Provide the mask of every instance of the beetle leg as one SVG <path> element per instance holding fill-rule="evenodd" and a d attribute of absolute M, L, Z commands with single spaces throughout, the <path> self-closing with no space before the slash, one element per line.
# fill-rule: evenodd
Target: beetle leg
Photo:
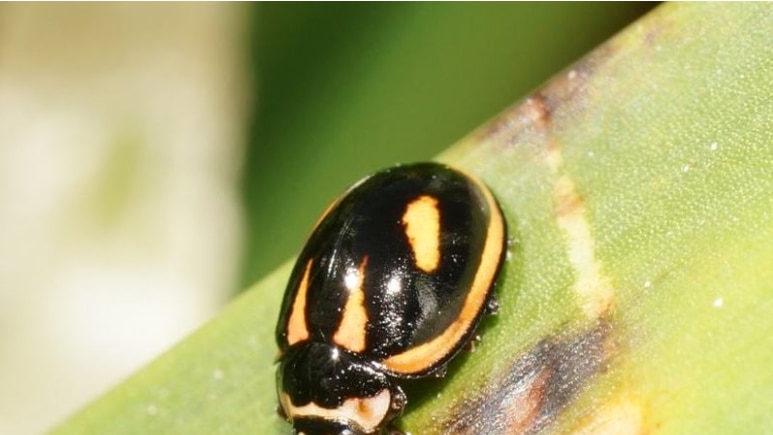
<path fill-rule="evenodd" d="M 472 353 L 476 351 L 477 345 L 481 340 L 481 338 L 479 334 L 474 334 L 468 342 L 464 347 L 464 350 L 470 353 Z"/>
<path fill-rule="evenodd" d="M 442 378 L 446 376 L 447 372 L 447 365 L 443 365 L 435 369 L 431 374 L 431 376 L 438 378 Z"/>
<path fill-rule="evenodd" d="M 495 295 L 492 294 L 485 306 L 485 314 L 490 315 L 497 315 L 499 310 L 499 305 L 498 300 L 497 300 Z"/>
<path fill-rule="evenodd" d="M 397 385 L 393 385 L 392 391 L 391 412 L 396 416 L 401 414 L 407 402 L 407 398 L 401 387 Z"/>

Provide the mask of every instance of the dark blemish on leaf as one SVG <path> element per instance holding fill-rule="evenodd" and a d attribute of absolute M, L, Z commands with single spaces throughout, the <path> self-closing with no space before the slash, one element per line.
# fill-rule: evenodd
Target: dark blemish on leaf
<path fill-rule="evenodd" d="M 457 435 L 535 433 L 544 428 L 588 385 L 595 375 L 606 370 L 609 361 L 616 352 L 616 347 L 611 338 L 611 324 L 607 321 L 598 321 L 591 327 L 572 335 L 544 339 L 510 365 L 501 376 L 491 379 L 485 384 L 474 386 L 470 391 L 477 391 L 479 395 L 456 405 L 449 418 L 441 424 L 443 434 Z"/>
<path fill-rule="evenodd" d="M 668 31 L 671 31 L 674 25 L 673 21 L 669 18 L 673 15 L 665 12 L 658 14 L 652 14 L 639 20 L 637 26 L 638 29 L 643 29 L 644 33 L 642 40 L 645 45 L 653 48 L 657 48 L 660 42 L 662 35 Z M 672 5 L 668 5 L 664 7 L 675 7 Z"/>
<path fill-rule="evenodd" d="M 543 96 L 547 109 L 555 114 L 556 122 L 561 123 L 563 119 L 579 110 L 582 110 L 587 102 L 587 96 L 586 92 L 588 82 L 600 67 L 609 60 L 616 51 L 609 42 L 602 45 L 567 69 L 556 76 L 538 92 Z"/>
<path fill-rule="evenodd" d="M 496 144 L 510 146 L 525 142 L 527 137 L 535 135 L 543 136 L 548 128 L 550 123 L 551 115 L 546 106 L 544 99 L 539 93 L 535 93 L 483 126 L 478 132 L 481 142 L 490 141 Z"/>
<path fill-rule="evenodd" d="M 554 141 L 550 140 L 555 130 L 560 130 L 565 119 L 576 115 L 578 111 L 584 110 L 587 100 L 585 93 L 587 82 L 603 63 L 607 62 L 616 51 L 609 42 L 599 47 L 566 70 L 560 73 L 539 89 L 483 126 L 475 135 L 478 143 L 490 143 L 496 146 L 515 146 L 535 144 L 545 147 L 555 146 Z"/>

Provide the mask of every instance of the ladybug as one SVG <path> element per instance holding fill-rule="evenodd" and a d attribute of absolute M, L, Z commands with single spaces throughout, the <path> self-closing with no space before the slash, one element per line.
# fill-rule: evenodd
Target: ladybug
<path fill-rule="evenodd" d="M 489 190 L 477 179 L 439 163 L 421 163 L 390 168 L 360 180 L 330 206 L 317 223 L 295 265 L 284 296 L 275 334 L 279 349 L 277 380 L 279 411 L 293 426 L 294 435 L 358 435 L 382 433 L 401 414 L 407 399 L 399 384 L 400 380 L 442 375 L 446 364 L 470 341 L 482 316 L 496 307 L 492 292 L 505 254 L 506 225 L 499 207 Z"/>

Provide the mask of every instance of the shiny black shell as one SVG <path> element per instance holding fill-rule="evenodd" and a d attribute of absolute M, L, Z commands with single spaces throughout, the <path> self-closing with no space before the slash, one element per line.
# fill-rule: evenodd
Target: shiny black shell
<path fill-rule="evenodd" d="M 505 253 L 506 237 L 505 223 L 498 206 L 488 189 L 477 179 L 442 164 L 421 163 L 394 167 L 372 175 L 354 185 L 322 215 L 298 258 L 287 286 L 276 329 L 276 339 L 280 350 L 278 392 L 292 408 L 310 403 L 326 409 L 334 409 L 352 397 L 370 397 L 385 389 L 391 391 L 394 408 L 401 408 L 405 400 L 394 379 L 422 377 L 439 370 L 470 340 L 480 319 L 492 301 L 492 290 Z M 393 409 L 385 420 L 391 419 L 399 409 Z M 345 420 L 336 420 L 338 424 L 348 425 Z M 354 433 L 376 433 L 362 430 Z"/>

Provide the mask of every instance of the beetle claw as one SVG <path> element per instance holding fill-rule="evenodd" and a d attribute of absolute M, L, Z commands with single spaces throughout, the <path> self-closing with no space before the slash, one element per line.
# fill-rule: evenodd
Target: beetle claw
<path fill-rule="evenodd" d="M 499 311 L 499 305 L 498 301 L 495 296 L 493 294 L 486 304 L 485 309 L 485 314 L 492 315 L 497 315 Z"/>
<path fill-rule="evenodd" d="M 432 376 L 436 377 L 437 378 L 442 378 L 446 376 L 447 372 L 447 365 L 442 365 L 432 372 Z"/>
<path fill-rule="evenodd" d="M 476 334 L 475 334 L 465 346 L 464 348 L 467 352 L 471 353 L 475 352 L 476 349 L 478 344 L 481 340 L 481 339 L 480 335 Z"/>
<path fill-rule="evenodd" d="M 275 410 L 277 414 L 282 420 L 287 421 L 288 419 L 288 417 L 286 413 L 281 405 L 277 405 Z"/>

